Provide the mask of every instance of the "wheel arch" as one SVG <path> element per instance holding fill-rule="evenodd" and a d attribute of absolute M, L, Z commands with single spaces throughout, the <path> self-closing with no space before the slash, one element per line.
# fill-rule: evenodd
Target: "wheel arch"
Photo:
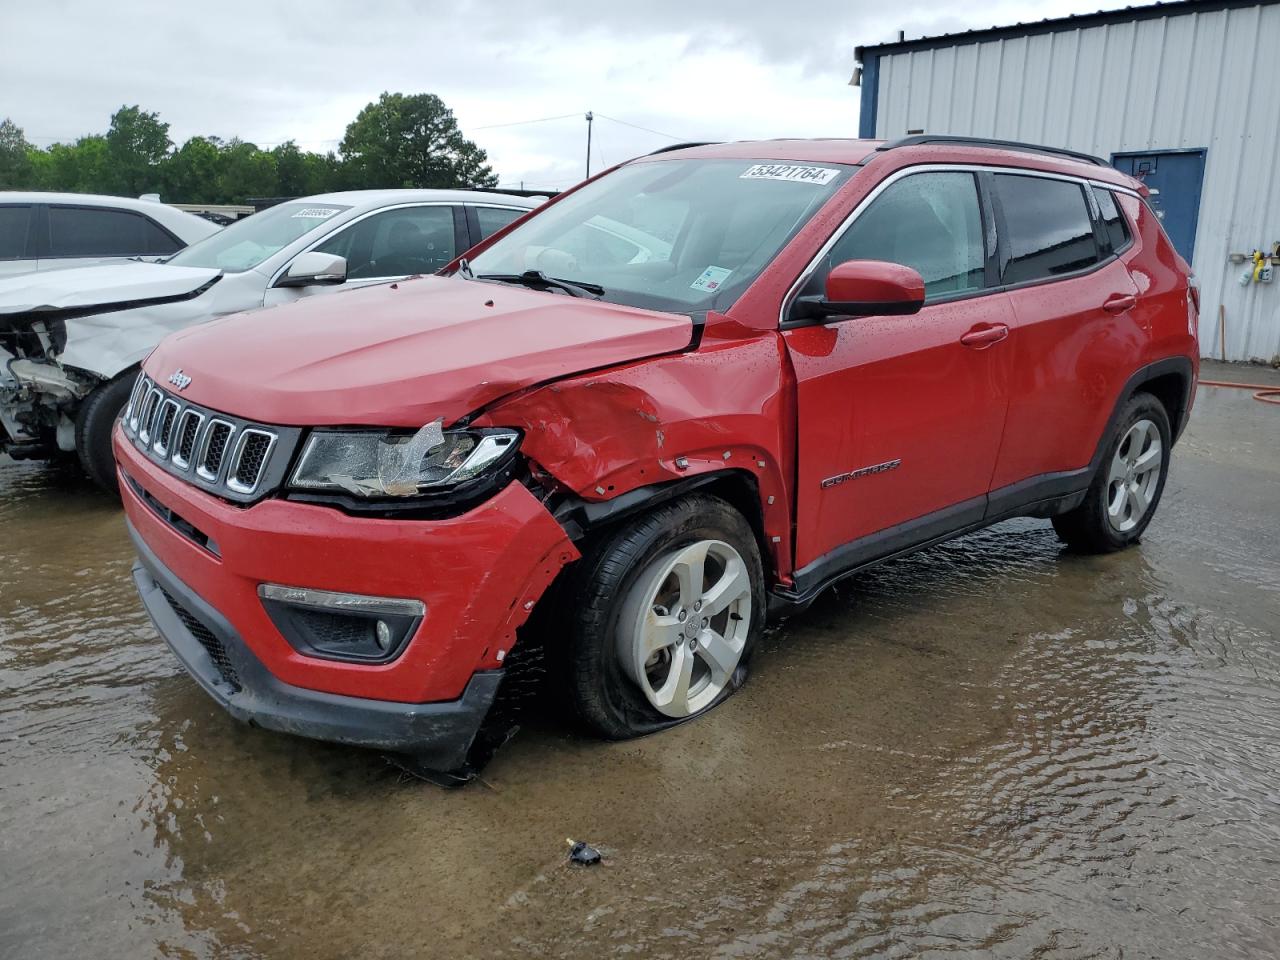
<path fill-rule="evenodd" d="M 1129 396 L 1142 392 L 1152 394 L 1163 406 L 1168 416 L 1173 436 L 1175 440 L 1180 436 L 1189 412 L 1192 377 L 1190 370 L 1190 363 L 1186 362 L 1185 371 L 1176 365 L 1165 372 L 1160 372 L 1136 385 Z"/>
<path fill-rule="evenodd" d="M 1137 393 L 1144 392 L 1151 394 L 1162 404 L 1169 416 L 1172 435 L 1175 442 L 1187 423 L 1194 383 L 1194 365 L 1186 355 L 1162 359 L 1145 365 L 1132 374 L 1120 390 L 1097 444 L 1090 466 L 1090 474 L 1098 468 L 1109 438 L 1114 430 L 1125 404 Z"/>
<path fill-rule="evenodd" d="M 737 468 L 729 468 L 700 474 L 684 479 L 638 487 L 607 501 L 588 501 L 576 496 L 565 497 L 553 510 L 553 515 L 564 526 L 575 543 L 591 541 L 607 532 L 620 522 L 667 502 L 695 492 L 713 495 L 723 500 L 745 517 L 757 539 L 767 583 L 777 575 L 777 559 L 765 531 L 763 507 L 757 477 L 748 470 Z"/>

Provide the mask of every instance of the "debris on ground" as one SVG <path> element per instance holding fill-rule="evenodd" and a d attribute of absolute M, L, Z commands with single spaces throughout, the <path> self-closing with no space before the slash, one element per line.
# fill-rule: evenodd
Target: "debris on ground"
<path fill-rule="evenodd" d="M 602 856 L 599 850 L 585 842 L 566 839 L 571 848 L 569 855 L 570 863 L 585 866 L 592 866 L 600 863 Z"/>

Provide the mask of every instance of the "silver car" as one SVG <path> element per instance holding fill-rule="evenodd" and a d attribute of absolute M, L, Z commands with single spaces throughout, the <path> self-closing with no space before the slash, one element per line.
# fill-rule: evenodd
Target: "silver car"
<path fill-rule="evenodd" d="M 161 259 L 220 231 L 220 225 L 153 199 L 134 199 L 111 196 L 68 193 L 0 191 L 0 278 L 31 272 L 64 269 L 129 258 Z"/>
<path fill-rule="evenodd" d="M 88 475 L 108 490 L 116 486 L 110 432 L 128 394 L 139 362 L 169 333 L 228 314 L 295 301 L 300 298 L 433 272 L 487 236 L 530 211 L 544 199 L 483 192 L 431 190 L 384 190 L 335 193 L 284 202 L 229 226 L 160 263 L 127 262 L 0 279 L 0 448 L 16 458 L 41 458 L 75 450 Z"/>

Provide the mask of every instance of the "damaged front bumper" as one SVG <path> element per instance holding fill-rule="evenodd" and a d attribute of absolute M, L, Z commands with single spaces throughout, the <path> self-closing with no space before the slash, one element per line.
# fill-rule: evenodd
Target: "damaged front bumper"
<path fill-rule="evenodd" d="M 514 482 L 462 515 L 438 520 L 400 520 L 352 516 L 334 508 L 271 497 L 249 506 L 234 504 L 194 487 L 157 466 L 117 429 L 114 448 L 121 475 L 121 496 L 140 559 L 134 578 L 154 623 L 197 682 L 234 716 L 272 730 L 411 755 L 425 768 L 451 771 L 462 764 L 502 679 L 503 663 L 520 627 L 562 567 L 580 556 L 563 529 L 524 485 Z M 423 614 L 400 651 L 384 663 L 320 657 L 285 636 L 265 605 L 259 588 L 269 585 L 419 601 Z"/>
<path fill-rule="evenodd" d="M 499 669 L 475 672 L 458 700 L 423 704 L 401 703 L 340 695 L 289 685 L 272 675 L 225 618 L 168 570 L 129 524 L 129 530 L 139 557 L 132 576 L 146 609 L 155 626 L 185 669 L 218 704 L 239 721 L 266 729 L 321 740 L 409 755 L 428 769 L 451 771 L 463 766 L 476 735 L 493 702 L 504 673 Z"/>
<path fill-rule="evenodd" d="M 57 449 L 69 452 L 75 449 L 75 407 L 92 389 L 94 383 L 66 371 L 56 363 L 24 357 L 18 359 L 0 349 L 0 452 L 7 447 L 14 456 L 35 455 Z"/>

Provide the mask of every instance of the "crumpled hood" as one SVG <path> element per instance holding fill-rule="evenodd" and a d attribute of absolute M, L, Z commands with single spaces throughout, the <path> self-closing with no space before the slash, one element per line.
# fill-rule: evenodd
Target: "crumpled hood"
<path fill-rule="evenodd" d="M 448 424 L 512 392 L 579 372 L 684 349 L 692 340 L 692 320 L 686 316 L 644 310 L 506 285 L 453 278 L 426 277 L 305 300 L 286 306 L 230 316 L 174 334 L 162 342 L 145 363 L 145 371 L 163 387 L 178 368 L 191 379 L 183 398 L 243 418 L 283 425 L 376 425 L 416 427 L 442 416 Z"/>
<path fill-rule="evenodd" d="M 0 314 L 69 311 L 82 313 L 88 308 L 164 300 L 186 296 L 203 287 L 221 273 L 213 269 L 172 266 L 156 263 L 126 262 L 31 273 L 0 280 Z"/>

